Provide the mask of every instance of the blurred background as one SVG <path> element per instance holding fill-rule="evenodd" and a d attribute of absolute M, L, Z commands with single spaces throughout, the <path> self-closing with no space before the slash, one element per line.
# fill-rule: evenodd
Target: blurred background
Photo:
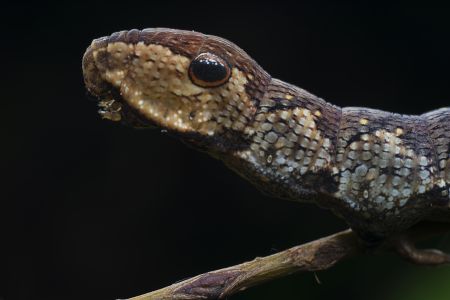
<path fill-rule="evenodd" d="M 123 29 L 161 27 L 194 30 L 227 38 L 243 48 L 273 76 L 297 85 L 337 105 L 344 106 L 363 106 L 410 114 L 415 114 L 450 105 L 450 20 L 447 7 L 430 2 L 384 2 L 312 1 L 293 4 L 277 1 L 265 2 L 124 1 L 120 2 L 94 1 L 84 4 L 39 1 L 33 4 L 2 4 L 0 15 L 2 28 L 1 39 L 1 168 L 3 172 L 0 205 L 0 245 L 3 253 L 0 257 L 0 299 L 116 299 L 141 294 L 197 274 L 264 256 L 345 229 L 346 225 L 328 212 L 314 206 L 278 200 L 263 195 L 216 160 L 186 147 L 178 141 L 158 131 L 136 130 L 101 120 L 94 102 L 90 101 L 84 88 L 81 70 L 81 58 L 91 40 Z M 230 299 L 450 299 L 450 268 L 429 268 L 413 266 L 390 254 L 377 256 L 361 256 L 341 263 L 330 270 L 317 273 L 320 285 L 313 274 L 298 274 L 253 288 Z M 450 239 L 445 236 L 429 243 L 450 252 Z"/>

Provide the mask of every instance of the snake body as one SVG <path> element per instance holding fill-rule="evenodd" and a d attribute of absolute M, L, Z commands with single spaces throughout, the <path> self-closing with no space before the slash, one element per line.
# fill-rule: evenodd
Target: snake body
<path fill-rule="evenodd" d="M 342 217 L 365 241 L 375 241 L 403 231 L 423 219 L 450 221 L 449 197 L 450 179 L 450 108 L 446 107 L 420 115 L 405 115 L 358 107 L 339 108 L 298 87 L 273 78 L 240 48 L 225 39 L 195 32 L 159 28 L 153 29 L 124 31 L 93 41 L 83 57 L 83 71 L 87 89 L 99 99 L 100 112 L 105 118 L 126 123 L 133 126 L 163 128 L 186 143 L 214 156 L 265 192 L 280 198 L 316 203 Z"/>

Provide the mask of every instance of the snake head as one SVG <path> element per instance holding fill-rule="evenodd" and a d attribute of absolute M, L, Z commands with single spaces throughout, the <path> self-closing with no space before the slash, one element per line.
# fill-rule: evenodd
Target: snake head
<path fill-rule="evenodd" d="M 251 124 L 271 77 L 252 59 L 242 50 L 229 41 L 217 37 L 194 32 L 159 28 L 153 29 L 124 31 L 93 41 L 83 57 L 83 71 L 86 88 L 99 99 L 100 114 L 105 118 L 115 121 L 122 121 L 133 126 L 142 127 L 155 126 L 182 137 L 194 143 L 202 143 L 205 147 L 227 148 L 236 146 L 252 134 Z"/>

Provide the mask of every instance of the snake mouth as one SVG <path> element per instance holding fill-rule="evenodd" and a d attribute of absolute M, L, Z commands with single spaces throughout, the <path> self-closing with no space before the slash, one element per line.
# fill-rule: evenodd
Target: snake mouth
<path fill-rule="evenodd" d="M 102 118 L 115 122 L 119 122 L 132 127 L 145 128 L 156 128 L 157 125 L 140 115 L 138 111 L 130 106 L 123 98 L 117 88 L 103 78 L 94 58 L 94 52 L 107 46 L 110 37 L 103 37 L 93 41 L 84 54 L 82 62 L 82 70 L 83 72 L 85 85 L 89 93 L 96 99 L 98 106 L 98 112 Z"/>
<path fill-rule="evenodd" d="M 137 110 L 128 105 L 126 101 L 117 93 L 110 93 L 117 95 L 114 97 L 101 98 L 98 102 L 98 112 L 100 116 L 104 119 L 109 120 L 115 122 L 119 122 L 126 125 L 137 128 L 156 128 L 159 126 L 157 124 L 148 120 L 139 114 Z"/>

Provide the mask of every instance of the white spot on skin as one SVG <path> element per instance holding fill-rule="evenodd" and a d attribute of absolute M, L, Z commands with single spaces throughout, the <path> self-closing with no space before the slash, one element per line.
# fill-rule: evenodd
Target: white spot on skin
<path fill-rule="evenodd" d="M 392 179 L 392 184 L 395 186 L 399 185 L 401 181 L 401 178 L 397 176 L 394 176 Z"/>
<path fill-rule="evenodd" d="M 299 150 L 299 152 L 298 150 L 295 157 L 298 161 L 299 160 L 303 159 L 304 155 L 304 151 L 303 150 Z"/>
<path fill-rule="evenodd" d="M 367 199 L 369 198 L 369 194 L 368 190 L 364 190 L 363 195 L 364 198 Z"/>
<path fill-rule="evenodd" d="M 355 172 L 356 176 L 360 177 L 364 177 L 367 174 L 368 170 L 367 166 L 364 164 L 363 164 L 359 166 L 355 169 Z"/>
<path fill-rule="evenodd" d="M 361 158 L 363 158 L 361 159 L 367 161 L 369 160 L 373 157 L 372 156 L 371 152 L 365 151 L 362 154 Z"/>
<path fill-rule="evenodd" d="M 384 203 L 385 199 L 385 197 L 381 196 L 377 196 L 374 201 L 376 202 L 374 203 L 380 204 Z"/>
<path fill-rule="evenodd" d="M 279 157 L 274 161 L 278 164 L 281 165 L 285 163 L 286 161 L 284 157 Z"/>
<path fill-rule="evenodd" d="M 430 173 L 428 170 L 421 170 L 419 173 L 420 178 L 423 180 L 427 179 L 429 177 Z"/>
<path fill-rule="evenodd" d="M 360 124 L 363 125 L 367 125 L 369 122 L 367 119 L 363 118 L 362 117 L 359 121 Z"/>
<path fill-rule="evenodd" d="M 438 181 L 437 184 L 438 187 L 442 188 L 446 186 L 446 182 L 442 179 Z"/>
<path fill-rule="evenodd" d="M 413 162 L 411 158 L 410 160 L 409 158 L 405 160 L 405 164 L 404 164 L 406 168 L 410 168 L 410 170 L 413 166 Z"/>
<path fill-rule="evenodd" d="M 426 192 L 426 187 L 424 185 L 420 185 L 418 188 L 418 193 L 421 194 L 422 194 Z"/>
<path fill-rule="evenodd" d="M 421 156 L 419 160 L 419 164 L 422 166 L 426 166 L 428 165 L 428 161 L 426 157 L 425 156 Z"/>
<path fill-rule="evenodd" d="M 358 143 L 356 142 L 354 142 L 350 144 L 350 149 L 353 150 L 357 150 L 358 148 Z"/>
<path fill-rule="evenodd" d="M 325 164 L 325 160 L 321 159 L 317 159 L 315 163 L 315 167 L 316 166 L 320 168 L 324 166 Z"/>
<path fill-rule="evenodd" d="M 412 190 L 408 188 L 405 189 L 404 188 L 402 192 L 403 196 L 407 197 L 411 196 L 412 192 Z"/>
<path fill-rule="evenodd" d="M 266 133 L 265 140 L 270 143 L 276 143 L 274 142 L 278 139 L 278 135 L 273 132 L 269 132 L 267 135 Z"/>

